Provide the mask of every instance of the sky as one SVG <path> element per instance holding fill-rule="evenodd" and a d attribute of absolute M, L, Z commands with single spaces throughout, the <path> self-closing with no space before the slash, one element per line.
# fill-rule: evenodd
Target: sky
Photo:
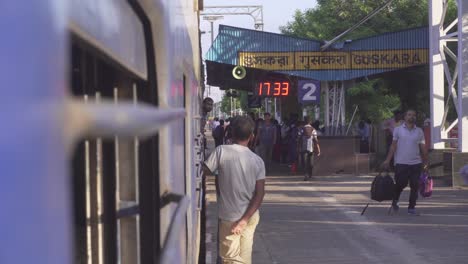
<path fill-rule="evenodd" d="M 286 23 L 293 20 L 293 16 L 296 10 L 300 10 L 302 11 L 316 6 L 316 0 L 289 0 L 285 1 L 279 0 L 239 0 L 235 1 L 229 0 L 204 0 L 204 6 L 227 6 L 258 5 L 263 5 L 263 15 L 264 31 L 278 33 L 280 33 L 279 27 L 288 24 Z M 227 25 L 245 28 L 254 29 L 254 22 L 253 18 L 247 15 L 230 15 L 214 22 L 214 38 L 216 38 L 219 24 Z M 202 54 L 203 58 L 211 45 L 211 35 L 210 22 L 202 19 L 201 17 L 200 24 L 201 31 L 207 32 L 202 35 Z M 216 87 L 212 87 L 210 96 L 216 102 L 221 100 L 222 92 Z"/>

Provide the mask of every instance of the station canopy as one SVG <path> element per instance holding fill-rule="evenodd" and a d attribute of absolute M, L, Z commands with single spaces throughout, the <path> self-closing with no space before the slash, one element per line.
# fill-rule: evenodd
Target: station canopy
<path fill-rule="evenodd" d="M 325 41 L 300 38 L 279 34 L 229 26 L 220 25 L 218 35 L 206 55 L 207 75 L 207 81 L 209 85 L 219 86 L 223 89 L 235 88 L 248 90 L 251 83 L 265 75 L 289 76 L 300 79 L 312 79 L 322 81 L 341 81 L 354 79 L 429 63 L 429 33 L 427 27 L 416 28 L 395 32 L 387 33 L 371 37 L 334 43 L 325 51 L 320 50 Z M 247 75 L 243 81 L 233 80 L 231 70 L 238 65 L 244 66 L 247 70 Z"/>

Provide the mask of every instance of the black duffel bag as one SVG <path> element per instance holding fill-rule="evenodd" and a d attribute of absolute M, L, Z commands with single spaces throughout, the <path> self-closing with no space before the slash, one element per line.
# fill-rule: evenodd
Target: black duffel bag
<path fill-rule="evenodd" d="M 382 176 L 380 171 L 379 173 L 374 179 L 371 185 L 371 199 L 380 202 L 389 200 L 393 200 L 394 195 L 395 191 L 395 183 L 393 179 L 389 174 L 388 171 L 385 176 Z M 369 202 L 364 208 L 361 213 L 362 216 L 369 206 Z"/>
<path fill-rule="evenodd" d="M 395 184 L 393 178 L 389 175 L 388 171 L 385 176 L 382 176 L 381 173 L 375 177 L 372 183 L 371 188 L 371 199 L 379 202 L 389 200 L 393 200 L 395 189 Z"/>

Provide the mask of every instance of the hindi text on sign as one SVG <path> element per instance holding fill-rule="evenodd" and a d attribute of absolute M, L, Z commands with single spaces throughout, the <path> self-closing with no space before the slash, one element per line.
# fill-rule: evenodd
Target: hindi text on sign
<path fill-rule="evenodd" d="M 293 53 L 287 52 L 239 52 L 239 65 L 247 67 L 256 68 L 268 70 L 294 70 L 294 57 Z"/>
<path fill-rule="evenodd" d="M 428 63 L 428 49 L 407 49 L 405 50 L 390 50 L 368 51 L 343 51 L 321 52 L 239 52 L 239 64 L 246 67 L 268 70 L 278 70 L 282 71 L 295 70 L 341 70 L 364 69 L 387 69 L 392 68 L 396 69 L 409 67 Z"/>

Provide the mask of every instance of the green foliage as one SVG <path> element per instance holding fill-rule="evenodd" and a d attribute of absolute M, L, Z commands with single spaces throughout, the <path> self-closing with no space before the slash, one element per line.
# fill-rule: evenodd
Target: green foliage
<path fill-rule="evenodd" d="M 347 107 L 347 116 L 351 117 L 354 110 L 353 105 L 359 105 L 359 114 L 376 122 L 391 116 L 391 111 L 400 107 L 406 108 L 411 107 L 425 113 L 429 113 L 429 98 L 428 69 L 424 67 L 414 68 L 412 75 L 417 76 L 418 80 L 397 83 L 403 78 L 410 79 L 408 73 L 401 71 L 390 78 L 359 83 L 354 87 L 348 90 Z M 370 13 L 389 0 L 317 0 L 317 7 L 303 11 L 296 11 L 292 21 L 280 28 L 283 34 L 299 37 L 321 40 L 330 40 L 354 25 Z M 428 26 L 428 0 L 394 0 L 390 5 L 365 23 L 343 37 L 340 41 L 347 39 L 355 39 L 422 26 Z M 445 22 L 446 26 L 457 17 L 457 11 L 455 0 L 449 0 Z M 454 27 L 451 32 L 457 29 Z"/>
<path fill-rule="evenodd" d="M 227 93 L 225 93 L 222 98 L 221 103 L 221 111 L 229 116 L 231 115 L 231 103 L 232 102 L 232 108 L 233 111 L 241 107 L 241 103 L 242 93 L 239 94 L 241 94 L 240 97 L 235 97 L 230 97 L 225 94 Z M 232 101 L 231 100 L 231 98 L 232 98 Z"/>
<path fill-rule="evenodd" d="M 295 14 L 293 20 L 286 25 L 280 28 L 283 34 L 301 37 L 323 40 L 329 40 L 343 32 L 358 22 L 367 15 L 384 4 L 387 0 L 318 0 L 315 8 L 309 9 L 302 12 L 298 10 Z M 352 32 L 345 36 L 346 39 L 354 39 L 366 37 L 383 33 L 401 30 L 414 27 L 424 26 L 428 26 L 428 0 L 395 0 L 392 4 Z M 447 16 L 449 20 L 456 17 L 456 8 L 454 0 L 449 0 L 449 6 Z"/>
<path fill-rule="evenodd" d="M 346 30 L 358 22 L 367 15 L 384 4 L 387 0 L 318 0 L 316 8 L 305 10 L 304 12 L 296 11 L 293 21 L 289 22 L 286 26 L 280 28 L 283 33 L 294 36 L 324 40 L 329 40 Z M 382 11 L 362 25 L 359 28 L 345 36 L 346 39 L 354 39 L 366 37 L 392 31 L 396 31 L 413 27 L 428 26 L 428 0 L 395 0 L 389 7 Z"/>
<path fill-rule="evenodd" d="M 240 107 L 244 112 L 248 112 L 249 109 L 248 106 L 247 92 L 245 91 L 240 91 L 239 96 L 239 103 Z"/>
<path fill-rule="evenodd" d="M 228 97 L 225 92 L 222 98 L 221 103 L 221 112 L 225 113 L 226 114 L 230 115 L 231 110 L 230 105 L 231 107 L 231 97 Z"/>
<path fill-rule="evenodd" d="M 390 89 L 387 86 L 386 82 L 380 79 L 367 81 L 358 83 L 347 90 L 347 103 L 348 107 L 347 112 L 352 113 L 357 105 L 358 107 L 358 112 L 355 117 L 355 121 L 361 119 L 365 119 L 369 118 L 373 123 L 378 123 L 385 119 L 389 118 L 393 115 L 392 112 L 400 107 L 400 100 L 398 95 L 392 93 Z"/>
<path fill-rule="evenodd" d="M 232 104 L 233 102 L 232 110 L 238 109 L 242 109 L 243 113 L 247 113 L 251 111 L 255 113 L 259 113 L 259 109 L 250 109 L 248 106 L 248 96 L 247 91 L 237 90 L 238 97 L 233 97 Z M 225 93 L 222 98 L 221 105 L 221 111 L 227 115 L 231 115 L 231 97 L 227 97 Z"/>

